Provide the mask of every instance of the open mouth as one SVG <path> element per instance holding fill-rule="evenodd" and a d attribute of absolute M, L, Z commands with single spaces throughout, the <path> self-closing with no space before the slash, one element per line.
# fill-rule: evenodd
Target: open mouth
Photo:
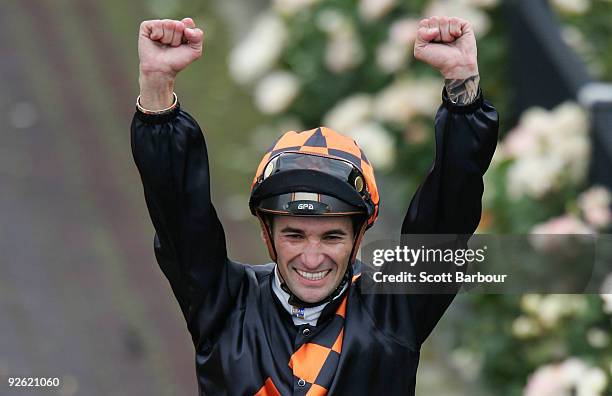
<path fill-rule="evenodd" d="M 310 281 L 317 281 L 322 279 L 328 274 L 331 272 L 331 269 L 322 271 L 314 272 L 308 272 L 296 269 L 294 270 L 303 278 Z"/>

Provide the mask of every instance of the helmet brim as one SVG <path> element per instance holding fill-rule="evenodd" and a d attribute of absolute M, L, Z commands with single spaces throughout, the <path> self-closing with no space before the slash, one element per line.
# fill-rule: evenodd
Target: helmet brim
<path fill-rule="evenodd" d="M 311 169 L 295 169 L 271 175 L 253 189 L 249 203 L 250 211 L 255 215 L 258 210 L 269 213 L 292 215 L 321 215 L 336 216 L 341 215 L 364 214 L 370 215 L 373 209 L 368 206 L 361 195 L 346 181 L 323 172 Z M 311 213 L 304 211 L 297 212 L 286 206 L 290 201 L 290 193 L 298 192 L 316 193 L 322 196 L 319 202 L 329 206 L 329 210 L 318 210 Z"/>

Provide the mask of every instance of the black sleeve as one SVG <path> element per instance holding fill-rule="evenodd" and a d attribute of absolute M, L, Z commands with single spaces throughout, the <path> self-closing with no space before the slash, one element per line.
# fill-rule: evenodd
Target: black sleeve
<path fill-rule="evenodd" d="M 202 132 L 196 121 L 179 106 L 170 113 L 162 115 L 147 115 L 137 111 L 133 118 L 131 126 L 131 137 L 132 153 L 143 183 L 145 199 L 155 231 L 154 246 L 155 255 L 160 267 L 170 284 L 179 304 L 194 342 L 209 336 L 227 314 L 239 286 L 241 268 L 227 259 L 224 230 L 211 202 L 208 158 L 206 146 Z"/>
<path fill-rule="evenodd" d="M 467 242 L 462 236 L 473 233 L 478 225 L 481 217 L 481 201 L 484 188 L 483 176 L 489 165 L 496 147 L 498 132 L 498 116 L 494 107 L 483 99 L 481 91 L 475 102 L 466 106 L 452 105 L 444 89 L 443 104 L 438 110 L 435 121 L 436 153 L 434 163 L 428 175 L 415 194 L 403 222 L 401 234 L 456 234 L 459 240 L 456 247 L 464 247 Z M 455 294 L 408 295 L 410 315 L 413 319 L 414 332 L 419 343 L 424 342 L 454 298 Z"/>
<path fill-rule="evenodd" d="M 483 176 L 489 165 L 496 147 L 498 134 L 498 115 L 494 107 L 488 102 L 484 100 L 481 92 L 472 104 L 463 106 L 452 104 L 444 90 L 443 95 L 443 103 L 437 111 L 435 122 L 436 153 L 434 162 L 424 182 L 420 185 L 412 199 L 401 229 L 401 234 L 453 234 L 458 235 L 453 247 L 464 247 L 467 243 L 467 239 L 461 235 L 471 235 L 475 230 L 481 218 L 481 199 L 484 188 Z M 455 292 L 444 294 L 402 294 L 378 295 L 372 309 L 376 321 L 382 324 L 394 337 L 407 342 L 416 342 L 418 346 L 427 338 L 454 298 Z"/>

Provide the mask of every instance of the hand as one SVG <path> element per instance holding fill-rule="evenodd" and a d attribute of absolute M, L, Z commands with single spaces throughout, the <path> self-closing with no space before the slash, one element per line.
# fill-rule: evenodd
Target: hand
<path fill-rule="evenodd" d="M 143 107 L 152 110 L 159 110 L 167 107 L 172 103 L 174 82 L 176 75 L 201 56 L 203 44 L 203 31 L 195 26 L 194 21 L 190 18 L 185 18 L 180 21 L 166 19 L 145 21 L 141 23 L 139 32 L 138 49 L 140 64 L 140 102 Z"/>
<path fill-rule="evenodd" d="M 473 30 L 469 22 L 459 18 L 439 17 L 435 16 L 420 21 L 414 48 L 414 57 L 430 65 L 442 73 L 445 79 L 466 79 L 478 75 L 477 54 L 476 42 Z"/>
<path fill-rule="evenodd" d="M 139 33 L 138 48 L 141 72 L 164 74 L 173 77 L 179 72 L 201 56 L 203 44 L 203 31 L 195 27 L 194 21 L 190 18 L 185 18 L 180 21 L 166 19 L 145 21 L 141 23 Z"/>

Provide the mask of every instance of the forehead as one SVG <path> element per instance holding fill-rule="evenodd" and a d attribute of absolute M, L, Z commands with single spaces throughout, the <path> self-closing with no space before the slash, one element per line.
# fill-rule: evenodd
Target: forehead
<path fill-rule="evenodd" d="M 339 229 L 348 231 L 352 231 L 352 222 L 350 216 L 331 216 L 327 217 L 321 216 L 315 217 L 299 216 L 274 216 L 274 229 L 281 230 L 286 227 L 303 230 L 305 232 L 325 232 L 332 229 Z"/>

